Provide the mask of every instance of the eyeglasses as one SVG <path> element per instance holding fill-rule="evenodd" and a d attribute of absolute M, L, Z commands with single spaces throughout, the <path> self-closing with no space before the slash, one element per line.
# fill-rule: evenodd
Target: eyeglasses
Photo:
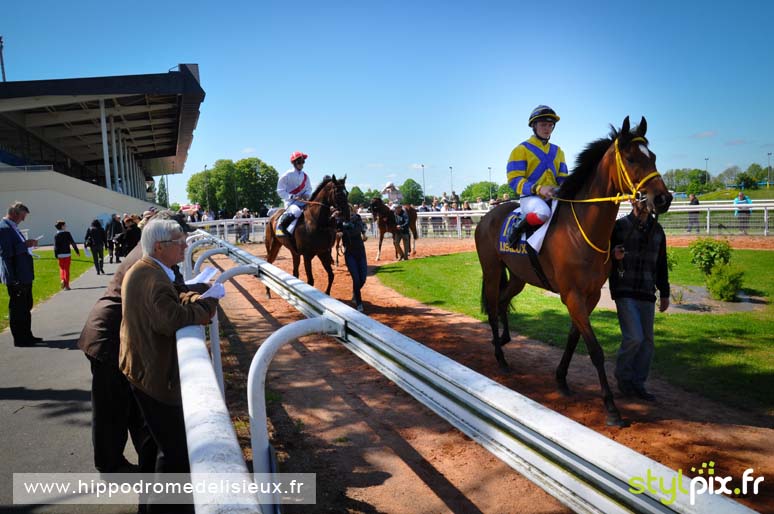
<path fill-rule="evenodd" d="M 187 243 L 185 238 L 180 238 L 182 239 L 165 240 L 157 241 L 160 243 L 166 243 L 180 245 L 186 245 Z"/>

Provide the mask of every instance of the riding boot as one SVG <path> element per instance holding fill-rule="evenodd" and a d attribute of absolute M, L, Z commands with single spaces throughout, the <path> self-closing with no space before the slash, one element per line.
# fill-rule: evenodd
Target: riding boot
<path fill-rule="evenodd" d="M 285 237 L 289 235 L 287 232 L 289 226 L 295 218 L 289 211 L 285 211 L 281 216 L 277 224 L 275 235 L 278 237 Z"/>
<path fill-rule="evenodd" d="M 518 224 L 512 227 L 510 232 L 508 236 L 508 247 L 515 249 L 523 232 L 524 232 L 528 224 L 526 217 L 523 217 Z"/>

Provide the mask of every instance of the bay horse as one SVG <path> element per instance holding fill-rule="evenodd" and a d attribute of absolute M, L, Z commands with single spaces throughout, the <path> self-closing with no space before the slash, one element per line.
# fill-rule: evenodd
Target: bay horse
<path fill-rule="evenodd" d="M 604 354 L 588 318 L 598 302 L 611 268 L 610 241 L 620 202 L 629 199 L 643 201 L 651 213 L 659 214 L 668 211 L 672 197 L 656 168 L 656 156 L 649 148 L 645 136 L 647 125 L 644 117 L 633 131 L 627 115 L 619 132 L 612 125 L 610 136 L 590 143 L 578 157 L 575 169 L 560 187 L 557 196 L 559 204 L 547 230 L 541 251 L 536 258 L 540 267 L 532 265 L 523 242 L 518 245 L 517 253 L 512 253 L 499 247 L 500 234 L 505 220 L 514 208 L 514 202 L 498 205 L 484 216 L 475 231 L 476 247 L 483 274 L 482 308 L 487 314 L 497 361 L 503 370 L 509 369 L 501 347 L 510 341 L 507 313 L 512 298 L 521 292 L 526 284 L 558 292 L 569 313 L 572 323 L 563 355 L 555 374 L 559 390 L 566 395 L 571 395 L 566 378 L 569 365 L 581 334 L 600 381 L 608 425 L 627 426 L 615 405 L 604 367 Z M 499 333 L 498 320 L 503 324 L 503 333 Z"/>
<path fill-rule="evenodd" d="M 400 245 L 400 230 L 396 222 L 394 212 L 390 207 L 388 207 L 380 197 L 374 197 L 369 205 L 368 209 L 373 215 L 379 231 L 379 240 L 376 261 L 380 260 L 382 244 L 384 237 L 387 232 L 391 233 L 393 237 L 393 242 L 396 253 L 396 259 L 407 257 Z M 413 245 L 409 237 L 409 247 L 407 251 L 415 255 L 416 253 L 416 239 L 418 239 L 417 224 L 417 212 L 415 208 L 408 204 L 404 204 L 403 209 L 407 212 L 409 219 L 409 228 L 414 240 Z"/>
<path fill-rule="evenodd" d="M 340 216 L 349 219 L 348 193 L 345 185 L 346 177 L 338 180 L 334 177 L 326 177 L 316 188 L 307 202 L 307 206 L 298 221 L 290 237 L 275 237 L 276 224 L 284 209 L 280 209 L 274 213 L 265 228 L 265 244 L 267 252 L 267 261 L 273 264 L 281 247 L 285 246 L 290 250 L 293 261 L 293 275 L 298 278 L 300 259 L 303 255 L 306 275 L 308 284 L 314 286 L 314 280 L 311 261 L 315 256 L 319 258 L 328 276 L 326 294 L 330 293 L 334 277 L 331 252 L 336 236 L 336 221 L 332 218 L 333 210 L 338 211 Z M 266 296 L 270 295 L 268 287 Z"/>

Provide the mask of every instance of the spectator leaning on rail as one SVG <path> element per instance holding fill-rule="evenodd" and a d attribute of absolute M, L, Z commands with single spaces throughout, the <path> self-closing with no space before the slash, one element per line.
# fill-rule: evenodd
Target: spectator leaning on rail
<path fill-rule="evenodd" d="M 92 412 L 92 438 L 95 466 L 98 471 L 108 473 L 131 471 L 135 469 L 124 457 L 128 431 L 139 458 L 139 469 L 144 472 L 154 472 L 157 449 L 146 427 L 127 380 L 119 368 L 120 329 L 122 318 L 122 303 L 121 294 L 123 281 L 126 273 L 142 256 L 142 248 L 138 245 L 118 267 L 104 293 L 91 309 L 77 344 L 89 360 L 92 374 L 91 392 Z M 184 215 L 165 210 L 158 213 L 154 219 L 171 219 L 177 222 L 186 233 L 194 230 L 184 222 Z M 175 286 L 181 293 L 189 290 L 177 266 L 172 266 L 175 276 Z M 207 285 L 197 285 L 190 288 L 202 293 L 207 289 Z"/>
<path fill-rule="evenodd" d="M 277 186 L 277 193 L 285 202 L 285 210 L 278 221 L 275 233 L 276 237 L 284 237 L 290 235 L 288 228 L 291 223 L 301 215 L 306 205 L 305 200 L 308 200 L 313 190 L 309 177 L 303 170 L 304 165 L 308 155 L 296 150 L 290 157 L 290 161 L 293 167 L 288 170 L 279 178 Z"/>
<path fill-rule="evenodd" d="M 699 221 L 698 223 L 699 215 L 699 211 L 688 211 L 688 224 L 686 229 L 689 234 L 694 228 L 697 234 L 699 233 Z M 694 193 L 689 194 L 689 205 L 699 205 L 699 201 L 696 197 Z"/>
<path fill-rule="evenodd" d="M 611 297 L 615 300 L 622 338 L 617 357 L 615 373 L 620 391 L 625 395 L 633 395 L 648 401 L 654 401 L 655 397 L 646 390 L 645 385 L 654 353 L 654 343 L 655 291 L 660 291 L 659 312 L 665 312 L 669 306 L 670 291 L 666 251 L 666 238 L 662 227 L 651 214 L 636 201 L 632 201 L 632 213 L 616 221 L 611 240 L 615 262 L 610 272 L 609 283 Z"/>
<path fill-rule="evenodd" d="M 176 331 L 188 325 L 207 324 L 216 312 L 217 298 L 222 297 L 222 285 L 216 286 L 220 290 L 212 297 L 203 297 L 191 291 L 181 292 L 175 287 L 175 275 L 172 268 L 183 259 L 186 246 L 186 236 L 178 223 L 171 220 L 152 220 L 144 227 L 141 238 L 142 258 L 127 272 L 122 285 L 122 319 L 120 333 L 119 367 L 131 384 L 131 389 L 157 448 L 155 473 L 186 473 L 190 470 L 183 413 L 176 345 Z"/>
<path fill-rule="evenodd" d="M 512 150 L 507 165 L 507 179 L 509 185 L 520 198 L 521 220 L 509 233 L 509 246 L 515 247 L 521 235 L 528 225 L 535 227 L 542 225 L 550 216 L 551 210 L 547 202 L 554 197 L 558 188 L 568 175 L 564 154 L 560 146 L 548 143 L 556 124 L 560 119 L 553 109 L 545 105 L 539 105 L 530 113 L 528 125 L 533 131 L 533 135 Z"/>
<path fill-rule="evenodd" d="M 8 209 L 7 214 L 0 222 L 0 282 L 6 284 L 9 297 L 9 323 L 15 346 L 29 346 L 42 342 L 42 338 L 34 337 L 31 330 L 31 311 L 33 304 L 32 284 L 34 279 L 34 268 L 32 256 L 29 249 L 37 246 L 38 241 L 34 239 L 28 241 L 21 232 L 18 227 L 30 212 L 27 206 L 18 201 L 11 204 Z"/>
<path fill-rule="evenodd" d="M 747 234 L 751 212 L 751 208 L 745 206 L 752 203 L 752 200 L 742 191 L 740 191 L 735 199 L 733 203 L 737 208 L 734 213 L 734 215 L 737 221 L 738 229 L 745 234 Z"/>

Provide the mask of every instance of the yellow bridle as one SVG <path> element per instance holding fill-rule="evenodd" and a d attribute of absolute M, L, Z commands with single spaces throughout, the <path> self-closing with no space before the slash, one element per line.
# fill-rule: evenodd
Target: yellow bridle
<path fill-rule="evenodd" d="M 631 192 L 627 194 L 620 190 L 615 196 L 611 197 L 584 199 L 580 200 L 557 198 L 558 201 L 566 202 L 570 203 L 573 215 L 581 234 L 588 245 L 598 252 L 606 254 L 605 264 L 609 259 L 610 253 L 610 241 L 608 241 L 608 245 L 606 250 L 602 250 L 592 243 L 583 229 L 574 208 L 574 203 L 590 203 L 605 202 L 609 201 L 618 204 L 625 200 L 629 200 L 636 199 L 637 192 L 651 179 L 660 176 L 659 171 L 654 171 L 647 175 L 635 185 L 626 169 L 621 156 L 618 144 L 618 138 L 614 143 L 617 174 L 618 182 L 620 189 L 628 188 Z M 631 142 L 647 142 L 643 137 L 634 137 Z"/>

